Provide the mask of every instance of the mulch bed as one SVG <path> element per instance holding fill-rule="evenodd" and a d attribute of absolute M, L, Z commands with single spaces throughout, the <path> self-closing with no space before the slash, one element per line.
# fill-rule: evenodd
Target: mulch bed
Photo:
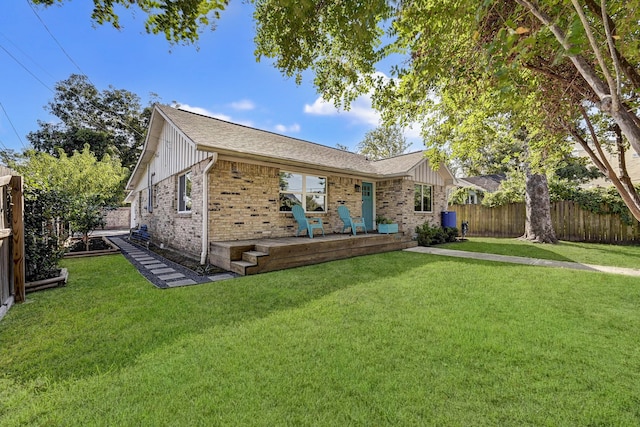
<path fill-rule="evenodd" d="M 201 276 L 208 276 L 213 274 L 226 272 L 227 271 L 212 265 L 208 265 L 204 266 L 200 264 L 199 260 L 186 256 L 173 250 L 159 247 L 153 244 L 150 244 L 149 249 L 162 257 L 182 266 L 192 271 Z"/>
<path fill-rule="evenodd" d="M 94 237 L 89 239 L 89 251 L 95 251 L 108 250 L 113 248 L 105 242 L 101 237 Z M 81 239 L 72 243 L 69 247 L 68 252 L 72 253 L 77 252 L 82 252 L 86 251 L 86 244 Z"/>

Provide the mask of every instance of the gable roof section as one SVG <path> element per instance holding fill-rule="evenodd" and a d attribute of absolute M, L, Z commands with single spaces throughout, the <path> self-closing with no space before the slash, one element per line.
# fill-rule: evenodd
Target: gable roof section
<path fill-rule="evenodd" d="M 213 151 L 224 154 L 260 159 L 275 160 L 290 164 L 312 165 L 324 169 L 330 169 L 372 175 L 376 175 L 377 171 L 364 156 L 310 142 L 244 126 L 205 116 L 165 106 L 157 106 L 164 116 L 170 121 L 195 144 L 198 150 Z"/>
<path fill-rule="evenodd" d="M 127 189 L 131 190 L 138 181 L 144 172 L 143 166 L 152 159 L 158 147 L 158 139 L 165 121 L 172 125 L 197 151 L 214 152 L 218 154 L 301 167 L 310 167 L 328 171 L 350 174 L 377 179 L 409 176 L 412 170 L 427 160 L 421 151 L 411 153 L 377 161 L 370 161 L 365 156 L 314 143 L 232 123 L 163 105 L 157 104 L 153 110 L 147 137 L 139 160 L 127 185 Z M 446 167 L 441 167 L 438 172 L 449 182 L 453 177 Z"/>
<path fill-rule="evenodd" d="M 386 175 L 396 175 L 401 173 L 405 174 L 407 173 L 424 161 L 426 161 L 423 150 L 410 153 L 404 154 L 386 159 L 378 160 L 372 162 L 379 174 Z"/>

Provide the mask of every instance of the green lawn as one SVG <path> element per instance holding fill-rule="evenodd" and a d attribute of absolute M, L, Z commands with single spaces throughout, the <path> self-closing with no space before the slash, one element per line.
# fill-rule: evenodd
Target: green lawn
<path fill-rule="evenodd" d="M 160 290 L 147 283 L 121 255 L 64 261 L 71 274 L 67 287 L 28 295 L 28 303 L 14 306 L 0 323 L 0 425 L 189 425 L 324 425 L 444 425 L 448 426 L 489 425 L 639 425 L 640 415 L 640 282 L 634 277 L 457 259 L 396 251 L 199 286 Z"/>
<path fill-rule="evenodd" d="M 455 249 L 467 251 L 536 258 L 563 261 L 579 262 L 579 263 L 611 266 L 640 269 L 640 245 L 633 246 L 609 245 L 563 241 L 553 245 L 549 244 L 541 244 L 523 241 L 519 239 L 491 238 L 481 238 L 471 237 L 464 241 L 439 245 L 439 248 Z"/>

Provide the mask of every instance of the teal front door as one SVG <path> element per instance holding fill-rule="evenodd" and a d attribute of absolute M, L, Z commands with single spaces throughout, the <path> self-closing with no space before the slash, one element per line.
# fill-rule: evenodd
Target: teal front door
<path fill-rule="evenodd" d="M 373 230 L 374 223 L 373 220 L 373 187 L 372 183 L 362 182 L 362 214 L 367 230 Z"/>

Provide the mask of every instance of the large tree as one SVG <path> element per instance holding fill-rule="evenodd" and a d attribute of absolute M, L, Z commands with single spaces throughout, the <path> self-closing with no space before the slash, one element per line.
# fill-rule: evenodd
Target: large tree
<path fill-rule="evenodd" d="M 407 141 L 401 128 L 395 124 L 391 126 L 380 126 L 366 133 L 363 140 L 357 146 L 358 153 L 364 155 L 373 160 L 378 160 L 397 156 L 405 153 L 410 145 Z"/>
<path fill-rule="evenodd" d="M 76 151 L 82 151 L 87 143 L 96 157 L 101 158 L 106 154 L 119 158 L 123 166 L 131 170 L 136 164 L 144 139 L 151 109 L 142 107 L 139 96 L 126 90 L 110 88 L 100 91 L 83 75 L 72 74 L 69 78 L 56 84 L 54 98 L 45 107 L 47 111 L 59 119 L 59 122 L 53 123 L 39 121 L 39 129 L 28 134 L 27 138 L 35 149 L 57 156 L 60 149 L 70 156 Z"/>
<path fill-rule="evenodd" d="M 527 90 L 536 90 L 547 99 L 545 107 L 554 121 L 586 147 L 595 164 L 611 179 L 636 218 L 640 220 L 640 197 L 630 188 L 628 179 L 601 159 L 603 140 L 590 124 L 596 110 L 616 124 L 622 147 L 628 144 L 640 154 L 640 107 L 639 42 L 640 0 L 551 0 L 541 3 L 531 0 L 492 0 L 476 2 L 461 0 L 425 0 L 405 1 L 385 0 L 355 1 L 254 0 L 257 25 L 256 56 L 272 58 L 285 75 L 301 80 L 305 69 L 315 73 L 314 83 L 324 98 L 346 106 L 359 95 L 375 88 L 375 105 L 410 122 L 425 117 L 425 106 L 436 83 L 449 76 L 463 76 L 470 81 L 482 77 L 474 72 L 479 64 L 491 72 L 501 90 L 516 92 L 511 77 L 501 81 L 499 77 L 526 70 L 537 78 L 527 83 Z M 94 18 L 99 22 L 117 22 L 112 4 L 136 4 L 149 14 L 149 32 L 164 31 L 172 41 L 194 41 L 197 37 L 197 25 L 208 24 L 211 12 L 225 8 L 225 0 L 137 1 L 95 0 Z M 376 66 L 382 58 L 398 58 L 389 80 L 376 73 Z M 39 3 L 52 4 L 57 0 L 35 0 Z"/>

